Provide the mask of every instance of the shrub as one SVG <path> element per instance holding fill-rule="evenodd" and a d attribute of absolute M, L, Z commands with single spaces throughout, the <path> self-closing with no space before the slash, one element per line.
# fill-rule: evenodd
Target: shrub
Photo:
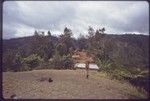
<path fill-rule="evenodd" d="M 32 69 L 33 69 L 38 66 L 39 66 L 40 62 L 44 61 L 36 54 L 33 54 L 25 58 L 24 59 L 24 63 L 27 64 L 28 67 Z"/>
<path fill-rule="evenodd" d="M 114 69 L 111 74 L 111 77 L 115 79 L 122 80 L 124 80 L 124 78 L 129 77 L 131 77 L 132 76 L 130 72 L 124 67 L 118 67 L 114 68 Z"/>
<path fill-rule="evenodd" d="M 117 63 L 110 60 L 103 60 L 97 59 L 97 61 L 96 61 L 98 65 L 100 68 L 99 67 L 100 71 L 104 71 L 105 72 L 109 75 L 111 76 L 111 78 L 120 80 L 124 80 L 124 78 L 129 77 L 131 77 L 132 76 L 130 71 L 127 69 L 129 68 L 127 68 L 122 65 Z"/>
<path fill-rule="evenodd" d="M 22 70 L 23 62 L 23 58 L 20 56 L 22 55 L 16 54 L 14 59 L 13 62 L 13 71 L 18 72 L 16 71 L 21 71 Z"/>
<path fill-rule="evenodd" d="M 62 56 L 56 55 L 53 57 L 54 58 L 49 61 L 52 67 L 56 69 L 73 69 L 74 64 L 72 59 L 70 55 L 66 55 L 68 56 L 64 55 Z"/>
<path fill-rule="evenodd" d="M 97 59 L 96 63 L 100 68 L 98 69 L 105 71 L 110 71 L 112 69 L 112 65 L 113 63 L 109 60 L 103 60 Z"/>
<path fill-rule="evenodd" d="M 13 69 L 14 62 L 15 56 L 15 51 L 13 50 L 7 50 L 7 51 L 3 53 L 2 63 L 3 69 L 2 67 L 3 71 L 12 71 Z"/>
<path fill-rule="evenodd" d="M 74 64 L 72 59 L 69 55 L 67 56 L 63 56 L 62 60 L 63 62 L 63 66 L 61 66 L 65 69 L 69 69 L 73 68 L 74 65 L 72 64 Z"/>

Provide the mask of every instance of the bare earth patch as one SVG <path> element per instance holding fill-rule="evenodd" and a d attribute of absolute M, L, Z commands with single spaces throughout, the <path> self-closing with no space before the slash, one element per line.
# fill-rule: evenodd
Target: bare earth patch
<path fill-rule="evenodd" d="M 86 79 L 86 74 L 85 70 L 80 70 L 76 69 L 78 70 L 36 70 L 24 72 L 4 72 L 3 75 L 3 95 L 4 99 L 10 99 L 11 95 L 15 94 L 16 95 L 18 99 L 122 99 L 141 98 L 145 98 L 147 97 L 138 92 L 136 88 L 126 82 L 121 82 L 116 80 L 112 80 L 108 78 L 104 75 L 96 71 L 92 70 L 90 70 L 90 75 L 89 79 Z M 49 78 L 51 78 L 53 82 L 48 82 Z"/>

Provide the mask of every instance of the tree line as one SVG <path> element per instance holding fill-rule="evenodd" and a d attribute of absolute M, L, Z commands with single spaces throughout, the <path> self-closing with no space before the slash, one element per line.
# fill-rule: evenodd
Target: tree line
<path fill-rule="evenodd" d="M 87 33 L 89 33 L 85 36 L 81 34 L 79 38 L 78 39 L 74 39 L 72 30 L 68 28 L 64 28 L 63 34 L 62 34 L 57 37 L 52 35 L 50 31 L 47 32 L 47 35 L 44 35 L 44 32 L 41 34 L 36 31 L 35 31 L 33 36 L 27 38 L 4 40 L 3 47 L 3 70 L 5 71 L 9 70 L 16 71 L 26 70 L 36 68 L 60 68 L 58 69 L 65 68 L 73 68 L 73 61 L 71 57 L 71 56 L 75 50 L 84 50 L 90 54 L 93 54 L 95 58 L 94 58 L 97 63 L 104 66 L 105 65 L 115 64 L 130 67 L 147 67 L 148 65 L 148 58 L 147 60 L 148 52 L 148 48 L 147 44 L 145 44 L 148 40 L 149 39 L 145 36 L 127 35 L 109 35 L 105 33 L 105 28 L 98 29 L 94 30 L 93 28 L 89 26 Z M 142 42 L 141 38 L 142 39 L 146 39 L 145 42 Z M 133 37 L 136 36 L 136 38 Z"/>

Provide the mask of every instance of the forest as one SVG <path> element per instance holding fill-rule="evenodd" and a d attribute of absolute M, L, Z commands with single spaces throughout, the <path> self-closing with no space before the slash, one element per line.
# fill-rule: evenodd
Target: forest
<path fill-rule="evenodd" d="M 36 69 L 74 69 L 74 62 L 71 56 L 75 50 L 81 51 L 85 51 L 88 53 L 93 55 L 95 63 L 100 67 L 99 72 L 105 72 L 113 78 L 121 80 L 126 80 L 145 89 L 145 90 L 149 90 L 148 81 L 149 83 L 149 70 L 148 72 L 149 66 L 149 35 L 124 34 L 120 35 L 116 34 L 109 34 L 105 33 L 105 28 L 98 29 L 94 29 L 91 27 L 88 28 L 86 36 L 81 34 L 77 39 L 73 37 L 74 32 L 73 34 L 72 30 L 66 27 L 62 33 L 62 34 L 58 36 L 54 36 L 49 30 L 45 36 L 45 32 L 39 33 L 36 29 L 33 36 L 9 39 L 3 39 L 3 59 L 2 64 L 3 68 L 3 72 L 11 71 L 14 72 L 24 71 L 28 71 Z"/>

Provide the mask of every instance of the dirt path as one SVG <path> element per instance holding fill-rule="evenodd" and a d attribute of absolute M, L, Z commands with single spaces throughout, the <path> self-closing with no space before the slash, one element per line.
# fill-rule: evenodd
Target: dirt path
<path fill-rule="evenodd" d="M 85 70 L 80 70 L 76 69 L 78 70 L 37 70 L 25 72 L 7 72 L 3 73 L 3 94 L 4 98 L 10 98 L 11 94 L 16 94 L 18 98 L 23 99 L 125 99 L 132 98 L 133 96 L 138 98 L 137 91 L 135 88 L 126 82 L 121 82 L 107 78 L 106 76 L 96 71 L 92 70 L 90 71 L 90 75 L 89 79 L 85 79 Z M 44 81 L 40 81 L 41 78 L 49 78 L 50 76 L 53 80 L 53 82 Z"/>

